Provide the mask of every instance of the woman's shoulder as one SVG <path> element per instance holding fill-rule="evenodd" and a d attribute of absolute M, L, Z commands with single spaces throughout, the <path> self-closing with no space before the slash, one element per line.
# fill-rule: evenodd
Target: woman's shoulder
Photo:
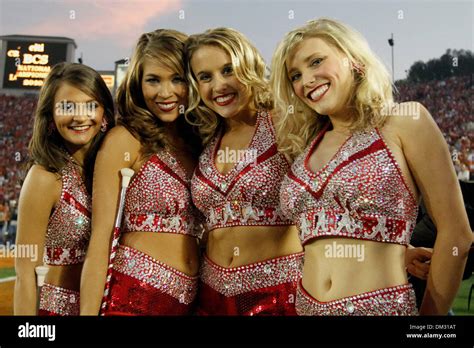
<path fill-rule="evenodd" d="M 416 101 L 406 101 L 408 102 L 394 103 L 383 112 L 386 117 L 383 127 L 401 134 L 410 134 L 424 128 L 429 124 L 434 122 L 433 118 L 427 109 L 420 103 Z"/>
<path fill-rule="evenodd" d="M 44 185 L 48 185 L 52 184 L 56 182 L 60 179 L 60 175 L 57 173 L 52 172 L 47 169 L 42 165 L 38 164 L 34 164 L 29 170 L 27 175 L 27 179 L 32 180 L 34 180 L 36 183 Z"/>
<path fill-rule="evenodd" d="M 108 149 L 115 149 L 120 151 L 124 148 L 129 148 L 137 151 L 141 148 L 141 144 L 139 140 L 135 138 L 135 137 L 126 127 L 122 125 L 118 125 L 111 129 L 107 134 L 104 140 L 103 148 Z"/>
<path fill-rule="evenodd" d="M 402 147 L 405 142 L 415 143 L 431 137 L 443 137 L 435 121 L 430 113 L 424 106 L 424 105 L 416 101 L 408 101 L 406 102 L 393 104 L 389 112 L 386 116 L 386 120 L 381 130 L 386 133 L 389 133 L 396 137 Z"/>
<path fill-rule="evenodd" d="M 60 192 L 62 184 L 61 176 L 57 173 L 54 173 L 48 170 L 43 166 L 38 164 L 34 164 L 29 170 L 23 184 L 22 191 L 31 191 L 40 196 L 44 198 L 46 194 L 47 196 L 52 195 L 56 196 L 56 194 Z"/>

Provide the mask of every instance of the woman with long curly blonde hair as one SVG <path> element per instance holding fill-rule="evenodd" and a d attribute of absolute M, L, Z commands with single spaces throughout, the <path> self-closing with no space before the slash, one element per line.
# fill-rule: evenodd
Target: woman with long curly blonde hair
<path fill-rule="evenodd" d="M 85 263 L 81 287 L 81 314 L 98 315 L 105 287 L 107 296 L 102 300 L 102 313 L 106 315 L 190 315 L 197 289 L 198 255 L 198 233 L 196 216 L 190 193 L 189 183 L 200 149 L 199 139 L 184 119 L 184 112 L 187 106 L 187 84 L 183 62 L 184 46 L 186 35 L 176 31 L 163 29 L 143 34 L 138 42 L 125 78 L 119 88 L 117 97 L 119 114 L 118 125 L 106 138 L 99 152 L 94 177 L 93 215 L 91 243 Z M 119 199 L 120 181 L 119 171 L 123 168 L 131 168 L 136 173 L 132 179 L 125 198 L 121 233 L 117 250 L 110 246 L 114 228 L 114 220 Z M 108 264 L 112 270 L 106 279 Z"/>
<path fill-rule="evenodd" d="M 277 129 L 280 150 L 295 160 L 281 187 L 281 203 L 283 212 L 296 223 L 305 252 L 303 275 L 297 291 L 296 310 L 299 315 L 414 315 L 418 313 L 413 289 L 407 282 L 404 259 L 416 219 L 420 195 L 437 226 L 438 235 L 431 262 L 427 288 L 419 314 L 446 314 L 459 287 L 467 255 L 472 239 L 459 185 L 455 175 L 449 152 L 441 133 L 427 110 L 419 103 L 411 102 L 400 104 L 393 103 L 390 77 L 383 65 L 372 52 L 364 38 L 354 30 L 336 20 L 318 19 L 288 33 L 278 47 L 273 57 L 271 82 L 281 117 Z"/>
<path fill-rule="evenodd" d="M 279 189 L 281 181 L 290 165 L 282 154 L 277 151 L 276 140 L 271 111 L 273 102 L 265 76 L 266 70 L 265 63 L 256 49 L 241 33 L 229 28 L 217 28 L 189 37 L 186 46 L 188 77 L 191 87 L 188 120 L 198 127 L 205 147 L 192 180 L 192 194 L 196 207 L 205 215 L 208 237 L 200 275 L 200 291 L 198 297 L 197 315 L 295 315 L 294 302 L 297 282 L 300 278 L 302 255 L 296 231 L 289 220 L 284 218 L 279 207 Z"/>

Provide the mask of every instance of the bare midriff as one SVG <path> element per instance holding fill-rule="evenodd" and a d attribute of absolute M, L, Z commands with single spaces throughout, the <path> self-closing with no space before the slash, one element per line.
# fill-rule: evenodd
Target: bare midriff
<path fill-rule="evenodd" d="M 120 240 L 120 244 L 136 249 L 150 256 L 156 260 L 162 262 L 171 267 L 190 276 L 197 275 L 199 268 L 199 257 L 198 246 L 196 238 L 188 235 L 173 233 L 147 232 L 140 232 L 129 232 L 122 235 Z"/>
<path fill-rule="evenodd" d="M 293 226 L 239 226 L 235 227 L 229 227 L 212 230 L 209 234 L 206 253 L 210 260 L 220 266 L 228 268 L 240 266 L 255 263 L 261 261 L 297 253 L 303 250 L 299 241 L 296 228 Z"/>
<path fill-rule="evenodd" d="M 319 238 L 312 241 L 305 246 L 305 260 L 303 270 L 302 284 L 306 291 L 318 301 L 325 302 L 379 289 L 400 285 L 408 283 L 405 268 L 405 255 L 406 249 L 404 245 L 355 239 L 329 237 L 331 238 Z"/>

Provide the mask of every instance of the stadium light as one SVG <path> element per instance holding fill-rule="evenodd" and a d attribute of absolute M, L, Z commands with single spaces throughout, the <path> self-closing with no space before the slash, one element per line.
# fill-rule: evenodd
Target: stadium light
<path fill-rule="evenodd" d="M 391 33 L 391 38 L 388 39 L 388 42 L 391 47 L 392 55 L 392 81 L 394 84 L 394 44 L 393 33 Z"/>

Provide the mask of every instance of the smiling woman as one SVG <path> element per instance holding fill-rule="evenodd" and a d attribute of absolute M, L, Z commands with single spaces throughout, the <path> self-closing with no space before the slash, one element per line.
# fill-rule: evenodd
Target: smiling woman
<path fill-rule="evenodd" d="M 89 67 L 79 64 L 62 63 L 53 67 L 41 90 L 35 118 L 33 134 L 29 148 L 30 159 L 28 172 L 22 187 L 19 202 L 18 227 L 16 247 L 20 249 L 33 247 L 39 249 L 37 257 L 16 257 L 15 266 L 17 277 L 15 287 L 14 312 L 18 315 L 33 315 L 37 313 L 41 315 L 79 315 L 79 287 L 81 271 L 90 236 L 92 176 L 96 154 L 107 130 L 115 125 L 112 96 L 100 75 Z M 44 263 L 50 267 L 41 291 L 38 311 L 37 306 L 35 267 Z M 62 113 L 59 105 L 65 102 L 69 104 L 84 103 L 95 105 L 93 114 L 85 112 Z M 75 231 L 73 237 L 70 231 Z"/>
<path fill-rule="evenodd" d="M 118 90 L 119 125 L 108 134 L 99 152 L 94 177 L 93 211 L 92 236 L 82 275 L 81 294 L 81 314 L 96 315 L 100 312 L 105 315 L 186 315 L 191 313 L 197 289 L 198 249 L 198 221 L 191 199 L 189 183 L 200 148 L 199 140 L 185 120 L 183 114 L 187 104 L 187 85 L 184 72 L 183 57 L 186 35 L 174 30 L 160 29 L 142 35 L 139 39 L 126 76 Z M 136 174 L 132 179 L 124 200 L 123 221 L 120 232 L 113 235 L 116 210 L 119 200 L 120 180 L 119 173 L 122 168 L 132 169 Z M 118 246 L 115 250 L 110 248 L 111 237 Z M 108 289 L 103 299 L 104 288 Z"/>
<path fill-rule="evenodd" d="M 273 102 L 265 76 L 265 63 L 257 50 L 241 33 L 229 28 L 217 28 L 190 37 L 186 45 L 188 76 L 191 84 L 190 103 L 188 114 L 190 121 L 199 127 L 202 140 L 206 147 L 201 155 L 192 182 L 193 199 L 198 209 L 204 214 L 209 235 L 200 275 L 201 284 L 197 314 L 204 315 L 295 315 L 294 300 L 303 257 L 296 233 L 289 220 L 282 216 L 278 200 L 279 185 L 288 168 L 288 163 L 283 155 L 277 151 L 271 110 Z"/>
<path fill-rule="evenodd" d="M 405 257 L 417 216 L 419 197 L 423 197 L 438 229 L 425 295 L 419 314 L 446 314 L 458 289 L 472 238 L 459 186 L 445 141 L 428 111 L 420 104 L 411 101 L 399 106 L 393 103 L 392 89 L 389 74 L 361 35 L 341 22 L 323 18 L 312 21 L 288 33 L 279 45 L 274 55 L 271 79 L 282 118 L 277 127 L 280 149 L 295 160 L 282 184 L 280 194 L 282 211 L 296 223 L 305 252 L 305 260 L 302 279 L 298 286 L 295 311 L 300 315 L 418 315 L 414 292 L 405 272 Z M 342 259 L 325 252 L 331 245 L 344 250 L 346 246 L 353 246 L 364 251 L 362 258 L 355 258 L 345 252 Z M 415 110 L 416 115 L 406 114 L 407 110 Z"/>

